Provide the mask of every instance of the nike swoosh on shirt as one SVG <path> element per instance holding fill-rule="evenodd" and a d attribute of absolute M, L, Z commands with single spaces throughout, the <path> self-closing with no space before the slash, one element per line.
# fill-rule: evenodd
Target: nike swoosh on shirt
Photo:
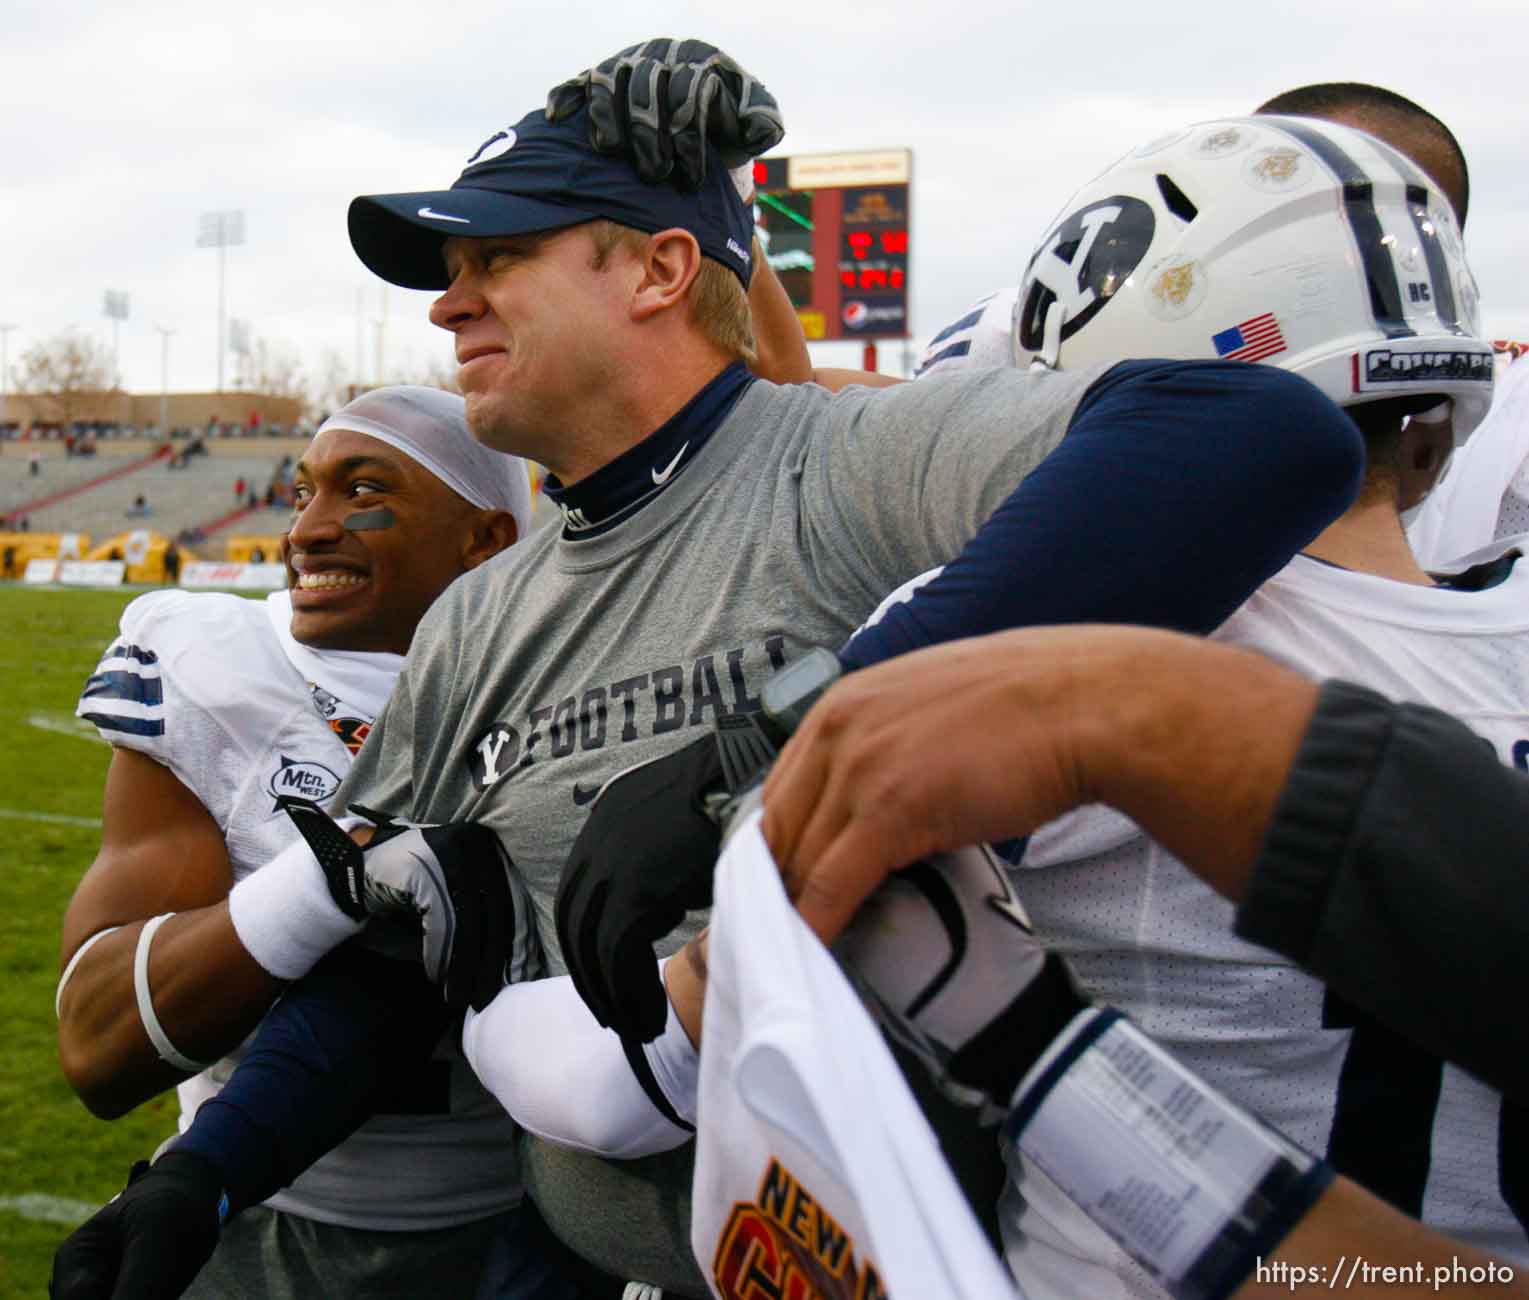
<path fill-rule="evenodd" d="M 470 219 L 436 212 L 427 205 L 418 209 L 418 216 L 430 219 L 471 225 Z"/>
<path fill-rule="evenodd" d="M 599 794 L 601 787 L 597 786 L 591 788 L 587 788 L 576 782 L 573 788 L 573 800 L 577 806 L 583 806 L 592 802 Z"/>
<path fill-rule="evenodd" d="M 654 486 L 661 486 L 667 482 L 678 465 L 688 446 L 688 440 L 681 447 L 669 464 L 661 471 L 654 469 L 650 471 Z"/>

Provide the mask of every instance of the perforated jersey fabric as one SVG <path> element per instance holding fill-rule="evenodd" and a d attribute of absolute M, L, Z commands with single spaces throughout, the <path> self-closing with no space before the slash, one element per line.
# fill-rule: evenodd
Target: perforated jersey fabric
<path fill-rule="evenodd" d="M 1318 1155 L 1332 1150 L 1341 1173 L 1415 1197 L 1417 1213 L 1429 1224 L 1509 1260 L 1529 1260 L 1529 1239 L 1496 1185 L 1501 1096 L 1463 1071 L 1410 1052 L 1329 997 L 1324 986 L 1285 959 L 1233 935 L 1233 907 L 1163 849 L 1139 833 L 1128 842 L 1099 850 L 1083 839 L 1074 858 L 1054 841 L 1044 865 L 1017 871 L 1017 887 L 1040 933 L 1069 958 L 1090 995 L 1127 1012 L 1140 1027 L 1222 1092 Z M 1299 555 L 1218 631 L 1215 638 L 1259 650 L 1309 676 L 1358 681 L 1392 698 L 1429 704 L 1452 713 L 1491 743 L 1503 763 L 1529 749 L 1529 566 L 1519 561 L 1505 581 L 1477 592 L 1414 586 L 1350 571 Z M 1374 1106 L 1375 1133 L 1352 1124 L 1366 1111 L 1354 1091 L 1379 1069 L 1393 1114 Z M 1426 1158 L 1421 1172 L 1397 1154 L 1416 1142 Z"/>

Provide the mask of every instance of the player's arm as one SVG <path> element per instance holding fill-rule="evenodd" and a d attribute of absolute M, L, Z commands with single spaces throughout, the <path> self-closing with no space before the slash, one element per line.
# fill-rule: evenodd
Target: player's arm
<path fill-rule="evenodd" d="M 844 676 L 814 705 L 765 781 L 764 832 L 808 923 L 822 936 L 834 935 L 891 870 L 933 852 L 1024 835 L 1082 803 L 1105 802 L 1129 814 L 1181 861 L 1213 863 L 1211 884 L 1227 891 L 1231 874 L 1249 872 L 1318 694 L 1316 685 L 1252 652 L 1146 629 L 1115 627 L 1029 628 L 932 647 Z"/>
<path fill-rule="evenodd" d="M 768 261 L 756 236 L 753 253 L 755 269 L 749 289 L 749 302 L 753 322 L 757 359 L 750 368 L 758 376 L 778 384 L 814 382 L 834 391 L 853 385 L 884 387 L 904 382 L 894 377 L 870 371 L 813 367 L 800 321 L 783 285 Z"/>
<path fill-rule="evenodd" d="M 672 994 L 666 1029 L 652 1042 L 640 1044 L 599 1025 L 567 976 L 507 986 L 481 1013 L 468 1013 L 463 1031 L 463 1053 L 480 1080 L 521 1127 L 552 1143 L 612 1158 L 630 1159 L 672 1149 L 694 1138 L 698 1066 L 699 996 L 687 1001 L 674 997 L 674 971 L 687 968 L 685 952 L 660 964 Z M 526 1043 L 557 1041 L 558 1052 L 526 1051 Z M 686 990 L 704 993 L 704 984 Z"/>
<path fill-rule="evenodd" d="M 246 1036 L 281 987 L 241 946 L 230 920 L 226 901 L 233 875 L 221 829 L 193 793 L 166 767 L 139 752 L 114 749 L 104 792 L 102 848 L 71 899 L 63 922 L 61 970 L 82 952 L 59 991 L 59 1054 L 66 1077 L 91 1111 L 105 1118 L 116 1117 L 193 1073 L 189 1065 L 216 1061 Z M 150 1016 L 163 1038 L 184 1061 L 178 1066 L 155 1045 L 146 1026 Z M 168 918 L 145 940 L 145 923 L 167 914 Z M 142 980 L 134 977 L 139 958 L 146 958 Z"/>
<path fill-rule="evenodd" d="M 947 412 L 936 441 L 923 447 L 907 481 L 918 489 L 907 499 L 888 489 L 855 505 L 869 512 L 861 536 L 899 540 L 914 534 L 907 521 L 921 519 L 929 549 L 892 558 L 909 572 L 923 571 L 956 554 L 937 578 L 854 639 L 841 656 L 852 669 L 939 642 L 1027 625 L 1109 621 L 1205 632 L 1218 625 L 1352 501 L 1363 469 L 1363 443 L 1348 416 L 1310 384 L 1275 368 L 1200 362 L 1124 362 L 1109 369 L 1091 385 L 1050 452 L 1014 428 L 1013 414 L 993 409 L 992 397 L 1012 391 L 1000 376 L 981 389 L 930 384 L 939 397 L 977 402 L 975 424 L 961 407 Z M 912 439 L 894 420 L 899 402 L 929 402 L 916 384 L 883 396 L 899 435 L 866 450 L 888 457 L 910 454 Z M 995 442 L 991 428 L 1011 431 Z M 939 497 L 948 508 L 931 513 Z"/>
<path fill-rule="evenodd" d="M 1454 718 L 1340 682 L 1319 685 L 1246 650 L 1135 627 L 1028 629 L 930 648 L 845 677 L 810 711 L 767 779 L 764 831 L 808 921 L 821 935 L 833 934 L 890 871 L 928 852 L 1023 835 L 1081 803 L 1101 802 L 1119 809 L 1238 907 L 1237 932 L 1287 955 L 1406 1036 L 1514 1095 L 1529 1092 L 1529 1044 L 1523 1019 L 1499 991 L 1529 981 L 1529 911 L 1503 902 L 1522 899 L 1522 842 L 1529 819 L 1529 777 L 1500 763 L 1488 745 Z"/>
<path fill-rule="evenodd" d="M 783 285 L 769 263 L 758 236 L 753 241 L 753 273 L 748 292 L 757 358 L 750 368 L 757 376 L 778 384 L 810 382 L 815 376 L 800 321 Z"/>
<path fill-rule="evenodd" d="M 1529 1298 L 1529 1272 L 1506 1265 L 1405 1215 L 1346 1177 L 1338 1177 L 1309 1211 L 1234 1294 L 1234 1300 L 1285 1300 L 1309 1286 L 1384 1300 L 1437 1296 Z"/>
<path fill-rule="evenodd" d="M 1064 962 L 1031 929 L 1008 874 L 986 849 L 966 848 L 925 858 L 878 889 L 839 931 L 819 913 L 814 923 L 887 1031 L 908 1046 L 952 1099 L 1002 1121 L 999 1139 L 1020 1197 L 1007 1212 L 1005 1239 L 1018 1243 L 1040 1222 L 1055 1228 L 1085 1214 L 1175 1297 L 1268 1296 L 1307 1283 L 1353 1286 L 1347 1267 L 1357 1256 L 1375 1266 L 1408 1266 L 1414 1295 L 1453 1279 L 1455 1294 L 1478 1294 L 1494 1262 L 1424 1228 L 1350 1184 L 1337 1181 L 1331 1168 L 1225 1098 L 1116 1011 L 1088 1003 L 1073 982 Z M 1155 649 L 1176 639 L 1151 634 L 1131 639 L 1146 695 L 1161 684 L 1150 663 Z M 1017 724 L 1065 735 L 1068 712 L 1088 712 L 1074 698 L 1057 714 Z M 1052 650 L 1071 652 L 1083 663 L 1082 678 L 1091 684 L 1089 639 L 1053 640 Z M 1019 784 L 1032 777 L 1053 793 L 1069 780 L 1028 767 L 1009 774 Z M 1057 756 L 1091 753 L 1086 721 L 1074 727 L 1075 745 L 1058 745 Z M 1098 1245 L 1064 1229 L 1082 1261 L 1105 1262 Z M 1147 737 L 1129 726 L 1130 704 L 1121 752 Z M 1362 1275 L 1358 1293 L 1379 1293 L 1372 1276 Z M 1143 1205 L 1157 1206 L 1170 1222 L 1140 1213 Z M 1194 713 L 1193 703 L 1175 696 L 1176 711 Z M 1244 656 L 1229 650 L 1222 666 Z M 1113 702 L 1099 712 L 1119 716 Z"/>
<path fill-rule="evenodd" d="M 55 1256 L 50 1293 L 57 1300 L 165 1300 L 181 1294 L 214 1250 L 223 1221 L 272 1195 L 350 1133 L 369 1115 L 378 1089 L 396 1070 L 412 1068 L 433 1047 L 449 1020 L 450 1012 L 416 962 L 392 960 L 351 943 L 329 954 L 287 992 L 264 1019 L 245 1058 L 223 1090 L 200 1107 L 190 1127 L 152 1166 L 137 1164 L 126 1189 L 68 1237 Z"/>

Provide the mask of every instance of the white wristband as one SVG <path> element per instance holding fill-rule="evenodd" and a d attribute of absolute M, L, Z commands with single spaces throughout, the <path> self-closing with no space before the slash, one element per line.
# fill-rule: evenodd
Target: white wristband
<path fill-rule="evenodd" d="M 99 941 L 124 927 L 118 925 L 107 927 L 89 936 L 76 950 L 63 970 L 56 989 L 55 1002 L 55 1018 L 61 1018 L 61 1005 L 62 993 L 84 955 Z"/>
<path fill-rule="evenodd" d="M 657 1039 L 643 1045 L 643 1050 L 658 1085 L 678 1115 L 693 1127 L 696 1123 L 699 1065 L 699 1054 L 685 1030 L 671 1001 L 668 1006 L 665 1030 Z M 659 965 L 661 981 L 663 968 L 672 957 L 661 960 Z"/>
<path fill-rule="evenodd" d="M 230 917 L 242 945 L 263 968 L 278 979 L 290 981 L 302 976 L 334 947 L 360 932 L 363 923 L 349 918 L 334 901 L 322 869 L 305 841 L 299 840 L 234 886 L 229 895 Z"/>
<path fill-rule="evenodd" d="M 133 974 L 136 999 L 141 1021 L 150 1040 L 161 1059 L 184 1071 L 195 1074 L 208 1068 L 208 1064 L 195 1061 L 179 1052 L 170 1041 L 161 1024 L 154 1009 L 148 975 L 149 957 L 153 938 L 159 927 L 175 913 L 165 913 L 149 920 L 143 925 L 135 951 Z"/>
<path fill-rule="evenodd" d="M 1228 1296 L 1277 1243 L 1331 1181 L 1330 1168 L 1215 1092 L 1116 1011 L 1092 1007 L 1078 1014 L 1021 1083 L 1003 1132 L 1005 1144 L 1045 1173 L 1073 1202 L 1179 1300 Z"/>

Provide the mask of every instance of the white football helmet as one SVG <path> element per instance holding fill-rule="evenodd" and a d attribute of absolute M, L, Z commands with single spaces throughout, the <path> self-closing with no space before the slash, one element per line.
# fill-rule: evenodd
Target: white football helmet
<path fill-rule="evenodd" d="M 1013 336 L 1016 364 L 1069 369 L 1132 358 L 1261 360 L 1301 374 L 1342 406 L 1401 397 L 1452 398 L 1457 441 L 1477 427 L 1490 405 L 1493 370 L 1492 345 L 1480 337 L 1478 293 L 1449 200 L 1421 169 L 1383 142 L 1358 130 L 1308 118 L 1261 116 L 1197 124 L 1139 147 L 1074 195 L 1031 257 L 1015 306 Z"/>

